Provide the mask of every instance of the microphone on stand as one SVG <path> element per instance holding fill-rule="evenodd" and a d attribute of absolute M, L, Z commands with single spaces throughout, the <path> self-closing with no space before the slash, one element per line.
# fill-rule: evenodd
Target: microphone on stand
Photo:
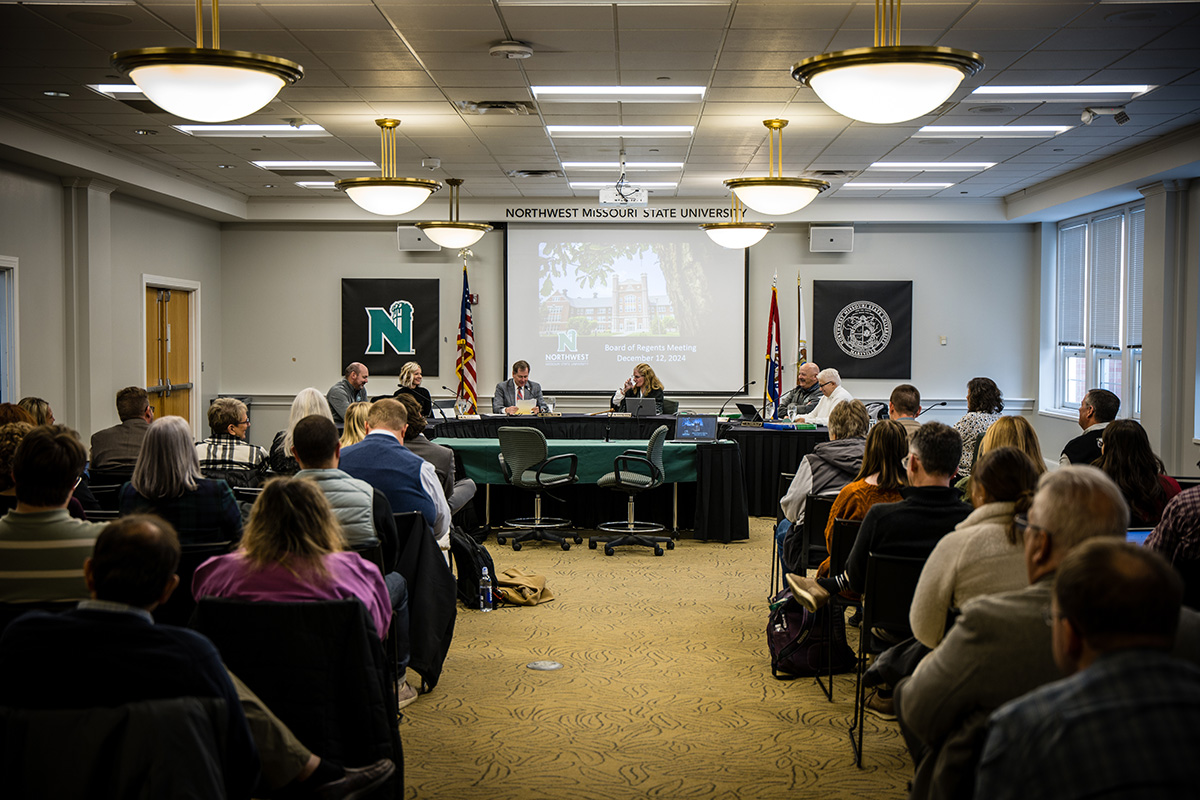
<path fill-rule="evenodd" d="M 455 395 L 457 401 L 457 392 L 442 384 L 443 389 Z M 441 407 L 437 407 L 441 414 L 443 419 L 448 421 L 448 418 L 444 411 Z"/>
<path fill-rule="evenodd" d="M 932 405 L 924 409 L 915 416 L 914 419 L 919 417 L 930 410 L 942 406 L 946 406 L 948 403 L 948 401 L 942 401 Z"/>
<path fill-rule="evenodd" d="M 726 407 L 737 395 L 742 393 L 750 386 L 756 384 L 756 380 L 752 380 L 743 385 L 730 396 L 723 404 L 718 413 L 718 417 L 722 415 Z"/>

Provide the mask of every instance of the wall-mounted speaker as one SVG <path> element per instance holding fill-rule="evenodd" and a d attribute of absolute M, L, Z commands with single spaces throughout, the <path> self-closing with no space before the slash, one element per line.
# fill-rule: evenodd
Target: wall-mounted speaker
<path fill-rule="evenodd" d="M 399 225 L 397 229 L 398 251 L 439 251 L 441 247 L 429 239 L 424 232 L 413 226 Z"/>
<path fill-rule="evenodd" d="M 854 241 L 854 226 L 810 226 L 810 252 L 852 252 Z"/>

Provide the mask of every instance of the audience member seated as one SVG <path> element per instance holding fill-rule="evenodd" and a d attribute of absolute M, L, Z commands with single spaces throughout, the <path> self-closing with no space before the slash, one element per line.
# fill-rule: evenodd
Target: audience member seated
<path fill-rule="evenodd" d="M 1036 432 L 1026 417 L 1016 416 L 1000 416 L 987 430 L 980 441 L 977 452 L 977 459 L 981 459 L 985 454 L 1001 447 L 1014 447 L 1023 452 L 1030 458 L 1038 475 L 1044 474 L 1047 469 Z M 962 477 L 954 486 L 962 492 L 964 501 L 971 502 L 969 474 Z"/>
<path fill-rule="evenodd" d="M 240 400 L 225 397 L 215 399 L 210 406 L 207 415 L 212 436 L 195 445 L 196 454 L 203 472 L 209 476 L 240 482 L 237 473 L 248 473 L 245 479 L 255 486 L 269 467 L 267 452 L 261 447 L 249 443 L 246 439 L 250 425 L 247 406 Z"/>
<path fill-rule="evenodd" d="M 239 541 L 242 533 L 242 518 L 232 491 L 225 481 L 202 478 L 190 427 L 182 417 L 165 415 L 150 425 L 130 482 L 122 487 L 119 508 L 121 514 L 153 513 L 167 520 L 176 530 L 183 544 L 192 545 Z"/>
<path fill-rule="evenodd" d="M 15 508 L 17 504 L 16 490 L 12 475 L 12 463 L 17 448 L 24 436 L 36 426 L 23 422 L 15 422 L 0 425 L 0 515 Z M 87 519 L 84 509 L 79 500 L 72 496 L 68 502 L 67 508 L 70 516 L 82 520 Z"/>
<path fill-rule="evenodd" d="M 991 716 L 976 781 L 976 797 L 980 800 L 1021 800 L 1044 797 L 1065 800 L 1102 797 L 1187 797 L 1200 788 L 1200 763 L 1196 758 L 1196 731 L 1200 729 L 1200 668 L 1170 655 L 1176 641 L 1183 587 L 1179 577 L 1160 556 L 1121 541 L 1098 539 L 1082 543 L 1063 559 L 1055 577 L 1050 614 L 1052 653 L 1059 670 L 1070 677 L 1035 690 L 1001 707 Z"/>
<path fill-rule="evenodd" d="M 398 378 L 399 389 L 393 394 L 393 398 L 400 399 L 406 395 L 412 397 L 418 401 L 420 408 L 420 413 L 425 417 L 432 417 L 432 399 L 428 390 L 421 386 L 423 376 L 420 364 L 416 362 L 407 362 L 402 366 Z"/>
<path fill-rule="evenodd" d="M 64 426 L 40 426 L 29 431 L 19 443 L 12 460 L 12 476 L 15 483 L 16 507 L 0 518 L 0 550 L 3 554 L 3 568 L 0 572 L 0 603 L 76 601 L 88 597 L 81 568 L 103 526 L 70 517 L 67 508 L 72 490 L 82 475 L 87 459 L 86 450 L 74 431 Z"/>
<path fill-rule="evenodd" d="M 1183 491 L 1172 499 L 1167 505 L 1159 523 L 1145 541 L 1144 546 L 1159 553 L 1173 564 L 1181 563 L 1190 564 L 1200 562 L 1200 485 Z"/>
<path fill-rule="evenodd" d="M 350 404 L 357 402 L 366 402 L 368 398 L 366 388 L 369 378 L 369 371 L 366 366 L 358 362 L 352 362 L 346 366 L 343 372 L 343 378 L 332 386 L 325 396 L 330 406 L 335 424 L 343 424 L 347 409 Z"/>
<path fill-rule="evenodd" d="M 1177 481 L 1166 474 L 1164 464 L 1152 450 L 1147 434 L 1137 421 L 1124 419 L 1111 422 L 1103 429 L 1100 444 L 1101 455 L 1094 463 L 1110 477 L 1120 488 L 1130 509 L 1130 525 L 1138 529 L 1157 525 L 1168 502 L 1182 491 Z"/>
<path fill-rule="evenodd" d="M 845 401 L 854 399 L 847 390 L 842 387 L 840 374 L 836 369 L 829 368 L 819 371 L 818 384 L 823 396 L 811 413 L 800 415 L 796 420 L 801 422 L 827 426 L 832 409 L 838 404 Z"/>
<path fill-rule="evenodd" d="M 943 639 L 949 614 L 956 614 L 968 600 L 978 596 L 1019 589 L 1027 585 L 1022 542 L 1014 522 L 1014 515 L 1026 513 L 1032 501 L 1039 476 L 1028 456 L 1014 447 L 1003 447 L 989 452 L 979 460 L 970 480 L 972 501 L 975 510 L 937 543 L 925 564 L 910 608 L 910 622 L 914 637 L 927 648 L 934 648 Z"/>
<path fill-rule="evenodd" d="M 818 377 L 820 370 L 818 365 L 813 362 L 806 362 L 797 369 L 797 385 L 781 397 L 779 403 L 779 408 L 784 411 L 788 410 L 790 406 L 796 405 L 795 414 L 800 415 L 810 413 L 814 410 L 820 399 L 824 397 L 819 385 Z"/>
<path fill-rule="evenodd" d="M 342 435 L 340 442 L 342 447 L 347 447 L 362 441 L 366 435 L 366 417 L 371 405 L 369 402 L 356 402 L 347 406 Z"/>
<path fill-rule="evenodd" d="M 261 763 L 262 781 L 256 785 L 262 792 L 286 791 L 288 797 L 354 798 L 387 779 L 395 770 L 387 759 L 361 769 L 347 770 L 323 760 L 305 748 L 253 693 L 223 667 L 218 653 L 206 638 L 190 630 L 155 624 L 150 612 L 168 598 L 178 583 L 179 542 L 169 524 L 156 517 L 131 516 L 105 526 L 88 558 L 79 563 L 79 576 L 88 591 L 76 610 L 60 614 L 32 612 L 11 623 L 0 642 L 0 705 L 15 709 L 63 709 L 114 708 L 135 702 L 182 698 L 213 698 L 225 701 L 225 729 L 219 733 L 223 744 L 222 781 L 228 798 L 247 798 L 254 792 Z M 194 774 L 212 769 L 209 754 L 185 750 L 174 753 L 170 771 Z M 71 769 L 62 752 L 53 753 L 53 769 Z"/>
<path fill-rule="evenodd" d="M 853 480 L 862 467 L 866 436 L 871 424 L 865 408 L 861 402 L 855 400 L 835 407 L 830 419 L 828 442 L 817 443 L 812 452 L 802 458 L 787 492 L 779 502 L 785 518 L 776 528 L 779 555 L 793 551 L 800 538 L 800 530 L 804 520 L 806 502 L 809 494 L 834 494 Z M 802 553 L 801 558 L 793 564 L 784 563 L 785 572 L 805 570 Z"/>
<path fill-rule="evenodd" d="M 411 396 L 402 396 L 397 399 L 404 405 L 407 413 L 408 426 L 404 436 L 404 446 L 427 462 L 433 465 L 444 492 L 451 514 L 457 513 L 475 496 L 477 488 L 475 482 L 469 478 L 455 480 L 455 461 L 453 451 L 449 448 L 429 441 L 423 434 L 426 424 L 426 420 L 415 397 Z"/>
<path fill-rule="evenodd" d="M 55 418 L 49 403 L 45 400 L 38 397 L 31 396 L 25 397 L 18 401 L 18 405 L 25 410 L 33 417 L 35 425 L 53 425 L 55 422 Z"/>
<path fill-rule="evenodd" d="M 12 422 L 24 422 L 36 426 L 36 421 L 30 413 L 16 404 L 10 403 L 0 403 L 0 425 Z"/>
<path fill-rule="evenodd" d="M 298 393 L 291 404 L 287 428 L 275 435 L 269 452 L 269 462 L 271 471 L 280 475 L 295 475 L 301 468 L 292 454 L 294 428 L 299 421 L 311 415 L 320 415 L 332 420 L 332 414 L 325 396 L 312 386 Z"/>
<path fill-rule="evenodd" d="M 91 452 L 90 471 L 95 485 L 106 481 L 99 473 L 116 473 L 126 475 L 132 472 L 149 425 L 154 420 L 154 409 L 144 388 L 136 386 L 122 388 L 116 395 L 116 406 L 120 424 L 93 433 L 91 440 Z"/>
<path fill-rule="evenodd" d="M 912 676 L 899 682 L 894 693 L 900 726 L 917 767 L 910 798 L 950 797 L 971 787 L 987 717 L 999 706 L 1059 677 L 1052 654 L 1050 630 L 1044 616 L 1050 604 L 1053 577 L 1066 555 L 1085 540 L 1100 537 L 1123 540 L 1128 526 L 1128 509 L 1118 487 L 1103 473 L 1092 467 L 1071 465 L 1043 475 L 1027 517 L 1018 521 L 1024 547 L 1026 571 L 1030 584 L 1021 590 L 979 597 L 965 604 L 956 622 L 940 644 L 922 660 Z M 1181 617 L 1180 646 L 1187 640 L 1189 660 L 1195 660 L 1200 638 L 1200 617 L 1193 614 Z"/>
<path fill-rule="evenodd" d="M 655 413 L 662 415 L 664 406 L 665 387 L 657 377 L 652 367 L 646 363 L 640 363 L 635 366 L 631 377 L 626 379 L 623 385 L 616 390 L 612 396 L 610 405 L 613 410 L 619 412 L 628 412 L 628 407 L 625 401 L 631 398 L 652 398 L 655 402 Z"/>
<path fill-rule="evenodd" d="M 404 447 L 403 442 L 408 416 L 404 406 L 396 399 L 386 398 L 374 402 L 369 409 L 365 426 L 367 434 L 362 441 L 341 451 L 340 468 L 352 476 L 363 480 L 385 493 L 394 513 L 420 511 L 432 529 L 439 546 L 448 563 L 449 553 L 450 510 L 434 467 Z"/>
<path fill-rule="evenodd" d="M 963 442 L 963 451 L 958 470 L 961 475 L 969 475 L 977 455 L 977 451 L 982 437 L 1003 411 L 1003 397 L 1001 391 L 992 379 L 985 377 L 977 377 L 970 380 L 967 385 L 967 412 L 952 426 L 958 431 Z"/>
<path fill-rule="evenodd" d="M 875 553 L 927 558 L 939 540 L 970 514 L 971 507 L 960 501 L 957 490 L 949 485 L 951 476 L 957 469 L 961 453 L 961 439 L 953 428 L 937 422 L 931 422 L 923 425 L 909 437 L 909 451 L 904 460 L 909 485 L 901 490 L 902 502 L 873 506 L 866 514 L 842 575 L 814 579 L 795 574 L 787 574 L 787 581 L 796 600 L 813 612 L 826 603 L 832 593 L 850 591 L 862 594 L 869 555 Z"/>
<path fill-rule="evenodd" d="M 872 426 L 866 440 L 866 446 L 862 466 L 855 480 L 842 489 L 834 501 L 824 533 L 827 551 L 831 547 L 835 520 L 862 521 L 872 507 L 878 504 L 898 503 L 904 499 L 900 491 L 908 483 L 903 461 L 908 451 L 908 435 L 901 425 L 891 420 L 885 420 Z M 828 557 L 819 567 L 817 573 L 821 577 L 829 576 L 830 564 Z M 853 593 L 843 593 L 856 597 Z"/>
<path fill-rule="evenodd" d="M 921 423 L 916 418 L 921 412 L 920 394 L 918 389 L 911 384 L 901 384 L 893 389 L 889 399 L 889 418 L 901 424 L 905 429 L 909 436 L 920 427 Z"/>
<path fill-rule="evenodd" d="M 1078 423 L 1083 433 L 1066 444 L 1060 456 L 1060 465 L 1073 464 L 1091 464 L 1101 455 L 1099 442 L 1104 428 L 1115 419 L 1120 407 L 1120 399 L 1110 391 L 1102 389 L 1091 389 L 1085 395 L 1081 402 L 1078 414 Z"/>
<path fill-rule="evenodd" d="M 196 569 L 192 590 L 196 600 L 210 596 L 254 601 L 300 602 L 317 600 L 358 599 L 365 605 L 381 640 L 386 637 L 392 610 L 388 589 L 378 568 L 355 553 L 345 550 L 341 527 L 324 495 L 312 481 L 294 477 L 271 479 L 255 502 L 240 546 L 236 552 L 210 558 Z"/>

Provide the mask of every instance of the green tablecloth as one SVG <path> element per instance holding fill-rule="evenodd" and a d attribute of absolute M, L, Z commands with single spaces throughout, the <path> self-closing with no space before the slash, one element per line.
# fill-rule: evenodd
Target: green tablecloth
<path fill-rule="evenodd" d="M 645 440 L 616 440 L 610 441 L 574 439 L 548 439 L 547 443 L 551 456 L 572 453 L 578 456 L 577 476 L 580 483 L 596 483 L 603 475 L 613 471 L 613 459 L 627 450 L 637 450 L 640 455 L 644 455 L 647 444 Z M 498 457 L 500 451 L 498 439 L 439 438 L 437 442 L 451 448 L 468 477 L 480 484 L 506 484 Z M 697 481 L 695 445 L 691 443 L 669 443 L 664 444 L 663 463 L 666 483 L 687 483 Z M 567 461 L 552 465 L 555 472 L 565 472 L 569 466 Z"/>

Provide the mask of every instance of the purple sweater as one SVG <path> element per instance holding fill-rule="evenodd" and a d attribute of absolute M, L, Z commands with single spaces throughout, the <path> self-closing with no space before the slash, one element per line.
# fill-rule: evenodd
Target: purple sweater
<path fill-rule="evenodd" d="M 295 602 L 352 599 L 358 599 L 365 605 L 382 641 L 386 637 L 392 612 L 388 591 L 378 568 L 353 552 L 339 552 L 323 557 L 330 578 L 320 583 L 300 578 L 279 564 L 271 564 L 260 570 L 253 569 L 240 551 L 208 559 L 196 569 L 191 590 L 196 599 L 208 596 L 259 602 Z"/>

